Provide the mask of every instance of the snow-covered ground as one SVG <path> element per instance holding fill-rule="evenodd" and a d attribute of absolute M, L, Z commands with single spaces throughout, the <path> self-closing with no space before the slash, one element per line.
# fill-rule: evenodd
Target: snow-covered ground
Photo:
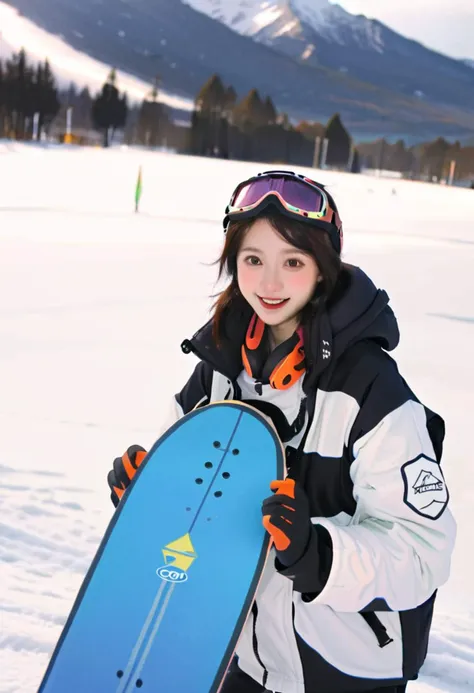
<path fill-rule="evenodd" d="M 72 81 L 80 88 L 87 86 L 93 91 L 99 91 L 110 72 L 110 66 L 103 63 L 68 45 L 61 36 L 52 35 L 23 16 L 14 8 L 0 0 L 0 58 L 9 58 L 12 53 L 24 48 L 32 62 L 43 61 L 47 58 L 61 87 L 66 89 Z M 120 91 L 126 91 L 131 101 L 140 101 L 150 93 L 152 85 L 128 73 L 117 71 L 117 84 Z M 185 110 L 192 110 L 192 101 L 160 90 L 159 101 L 173 107 Z"/>
<path fill-rule="evenodd" d="M 34 693 L 86 571 L 113 512 L 105 477 L 114 458 L 133 442 L 149 447 L 156 437 L 171 397 L 194 367 L 194 357 L 182 355 L 179 345 L 207 318 L 216 270 L 211 264 L 220 249 L 222 212 L 235 181 L 266 166 L 215 161 L 122 149 L 107 151 L 0 144 L 0 693 Z M 345 259 L 362 266 L 390 295 L 401 325 L 402 341 L 396 353 L 402 371 L 419 396 L 448 421 L 444 467 L 460 532 L 450 581 L 440 592 L 429 655 L 420 680 L 409 686 L 409 693 L 461 692 L 474 691 L 474 597 L 472 443 L 474 400 L 474 195 L 471 191 L 327 172 L 315 174 L 331 185 L 345 219 Z M 139 165 L 143 165 L 144 191 L 141 214 L 134 214 L 134 188 Z"/>

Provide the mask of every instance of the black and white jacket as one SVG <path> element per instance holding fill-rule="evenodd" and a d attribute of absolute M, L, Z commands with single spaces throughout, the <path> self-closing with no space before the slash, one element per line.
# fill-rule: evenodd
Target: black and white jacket
<path fill-rule="evenodd" d="M 348 693 L 399 683 L 416 678 L 425 659 L 436 591 L 448 579 L 456 527 L 448 507 L 449 496 L 440 466 L 445 425 L 440 417 L 422 406 L 399 373 L 396 364 L 386 352 L 396 348 L 400 334 L 385 292 L 378 290 L 360 269 L 346 265 L 343 278 L 347 286 L 337 302 L 305 327 L 306 376 L 287 391 L 275 391 L 268 385 L 260 385 L 243 371 L 239 352 L 251 315 L 244 306 L 227 316 L 225 345 L 219 350 L 214 343 L 210 322 L 182 345 L 184 351 L 196 353 L 200 360 L 190 380 L 176 397 L 174 417 L 179 417 L 198 406 L 225 399 L 239 399 L 253 404 L 272 417 L 286 447 L 289 475 L 303 484 L 309 497 L 315 531 L 304 558 L 287 570 L 270 560 L 262 580 L 254 607 L 237 649 L 239 667 L 269 690 L 284 693 Z"/>

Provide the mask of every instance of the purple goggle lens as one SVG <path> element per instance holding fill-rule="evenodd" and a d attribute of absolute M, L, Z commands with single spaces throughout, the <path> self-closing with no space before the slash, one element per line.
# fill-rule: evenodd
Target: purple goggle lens
<path fill-rule="evenodd" d="M 320 212 L 324 207 L 325 201 L 321 192 L 301 181 L 295 180 L 291 180 L 281 177 L 268 177 L 255 180 L 249 183 L 244 184 L 236 193 L 231 205 L 232 208 L 244 208 L 254 205 L 258 202 L 267 194 L 271 192 L 278 192 L 285 202 L 289 205 L 308 212 Z"/>

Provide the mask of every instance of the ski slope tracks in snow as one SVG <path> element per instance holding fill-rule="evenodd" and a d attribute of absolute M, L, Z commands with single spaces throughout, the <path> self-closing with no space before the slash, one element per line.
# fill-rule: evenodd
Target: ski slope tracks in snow
<path fill-rule="evenodd" d="M 0 693 L 35 693 L 79 588 L 113 512 L 105 478 L 114 458 L 134 442 L 149 447 L 162 431 L 171 397 L 184 383 L 196 363 L 194 357 L 181 354 L 180 343 L 206 321 L 215 287 L 215 261 L 222 242 L 222 213 L 233 186 L 244 177 L 269 165 L 218 161 L 131 149 L 100 150 L 18 145 L 0 141 L 0 673 Z M 444 467 L 459 528 L 450 581 L 440 590 L 428 656 L 419 681 L 409 684 L 408 693 L 466 693 L 474 688 L 474 564 L 472 548 L 472 413 L 474 409 L 474 191 L 329 172 L 312 172 L 331 187 L 345 220 L 345 259 L 363 267 L 390 296 L 401 327 L 402 341 L 395 354 L 402 372 L 420 398 L 445 417 L 447 428 Z M 139 165 L 143 168 L 143 195 L 140 214 L 134 214 L 134 192 Z"/>

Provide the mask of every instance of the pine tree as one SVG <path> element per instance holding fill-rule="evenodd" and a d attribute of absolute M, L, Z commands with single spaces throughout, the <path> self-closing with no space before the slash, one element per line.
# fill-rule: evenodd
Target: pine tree
<path fill-rule="evenodd" d="M 339 112 L 328 121 L 325 131 L 325 136 L 329 141 L 326 165 L 340 168 L 346 168 L 349 160 L 352 144 L 350 135 L 343 124 Z"/>
<path fill-rule="evenodd" d="M 391 148 L 387 158 L 389 158 L 385 166 L 390 170 L 402 172 L 408 172 L 412 169 L 413 163 L 413 155 L 406 147 L 404 140 L 398 140 Z"/>
<path fill-rule="evenodd" d="M 221 115 L 225 108 L 226 102 L 226 90 L 219 75 L 215 74 L 203 85 L 196 98 L 195 103 L 196 109 L 202 114 L 217 115 Z"/>
<path fill-rule="evenodd" d="M 237 94 L 235 90 L 232 86 L 229 86 L 225 92 L 224 101 L 224 116 L 230 124 L 232 123 L 233 117 L 233 113 L 235 106 L 237 102 Z"/>
<path fill-rule="evenodd" d="M 42 64 L 38 64 L 36 70 L 34 81 L 33 98 L 33 109 L 35 113 L 39 113 L 39 124 L 40 132 L 44 127 L 48 128 L 52 121 L 56 116 L 60 109 L 60 103 L 57 89 L 55 79 L 50 67 L 48 59 Z"/>
<path fill-rule="evenodd" d="M 78 96 L 75 84 L 71 82 L 67 91 L 64 97 L 64 105 L 67 107 L 74 107 L 76 103 Z"/>
<path fill-rule="evenodd" d="M 76 100 L 76 103 L 74 111 L 74 118 L 76 122 L 78 122 L 81 127 L 88 129 L 92 126 L 91 114 L 93 102 L 89 89 L 86 86 L 79 94 Z"/>
<path fill-rule="evenodd" d="M 215 73 L 203 86 L 196 97 L 194 111 L 192 116 L 191 135 L 191 152 L 199 155 L 212 156 L 220 153 L 222 138 L 222 120 L 226 118 L 230 94 L 225 88 L 220 77 Z"/>
<path fill-rule="evenodd" d="M 267 96 L 263 104 L 262 114 L 264 114 L 265 124 L 268 125 L 276 125 L 278 115 L 277 110 L 271 98 Z"/>
<path fill-rule="evenodd" d="M 266 116 L 265 107 L 257 89 L 252 89 L 235 108 L 233 114 L 235 124 L 245 133 L 251 133 L 257 128 L 266 124 Z"/>
<path fill-rule="evenodd" d="M 116 73 L 114 68 L 110 73 L 108 78 L 101 91 L 93 101 L 91 114 L 94 127 L 98 130 L 104 132 L 104 147 L 108 147 L 110 137 L 117 129 L 121 129 L 125 127 L 128 110 L 127 96 L 124 94 L 121 98 L 116 83 Z"/>
<path fill-rule="evenodd" d="M 137 127 L 137 134 L 139 142 L 148 146 L 159 146 L 162 142 L 164 129 L 169 123 L 169 119 L 164 105 L 156 100 L 156 96 L 152 95 L 151 100 L 146 99 L 142 102 L 138 116 Z"/>
<path fill-rule="evenodd" d="M 34 81 L 34 72 L 32 68 L 28 63 L 26 53 L 23 48 L 19 53 L 12 56 L 11 60 L 6 62 L 6 77 L 5 82 L 6 104 L 8 115 L 9 125 L 9 129 L 16 138 L 25 138 L 28 121 L 31 120 L 34 113 L 33 101 Z"/>
<path fill-rule="evenodd" d="M 421 157 L 423 171 L 428 178 L 432 180 L 434 179 L 438 180 L 447 174 L 449 167 L 450 159 L 449 155 L 450 145 L 444 138 L 440 137 L 438 139 L 422 147 L 422 159 Z"/>
<path fill-rule="evenodd" d="M 150 96 L 142 102 L 138 116 L 137 123 L 137 134 L 140 142 L 149 146 L 159 146 L 163 141 L 165 133 L 168 128 L 170 123 L 166 108 L 163 103 L 158 102 L 160 78 L 157 74 Z"/>

